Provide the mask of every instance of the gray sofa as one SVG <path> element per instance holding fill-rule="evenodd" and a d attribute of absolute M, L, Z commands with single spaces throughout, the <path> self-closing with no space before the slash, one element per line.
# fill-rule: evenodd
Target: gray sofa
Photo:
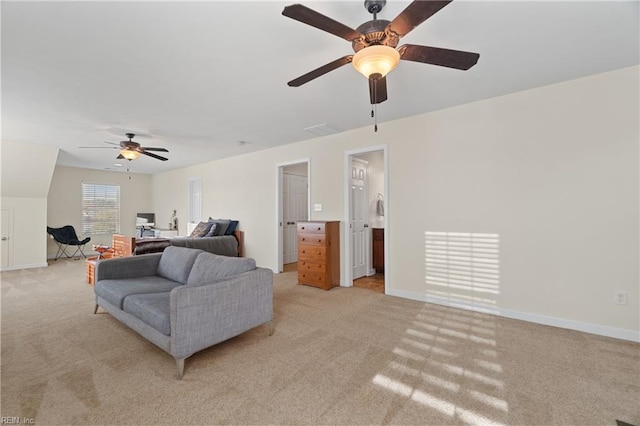
<path fill-rule="evenodd" d="M 95 277 L 96 313 L 100 307 L 175 358 L 177 367 L 177 377 L 181 380 L 184 370 L 184 360 L 196 352 L 238 335 L 259 325 L 269 323 L 269 334 L 273 333 L 273 274 L 271 270 L 257 267 L 253 259 L 221 256 L 194 249 L 178 247 L 168 247 L 161 253 L 107 259 L 96 263 Z"/>

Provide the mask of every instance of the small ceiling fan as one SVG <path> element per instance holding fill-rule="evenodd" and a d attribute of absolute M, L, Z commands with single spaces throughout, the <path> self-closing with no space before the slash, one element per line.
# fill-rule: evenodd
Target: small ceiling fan
<path fill-rule="evenodd" d="M 140 154 L 143 154 L 162 161 L 166 161 L 169 159 L 148 151 L 165 152 L 169 152 L 166 148 L 146 147 L 142 147 L 139 143 L 132 141 L 136 134 L 130 133 L 125 134 L 129 140 L 125 141 L 121 141 L 117 144 L 112 142 L 103 141 L 107 144 L 116 145 L 113 147 L 78 147 L 81 148 L 111 148 L 120 150 L 120 154 L 115 158 L 120 159 L 126 159 L 130 161 L 138 158 Z"/>
<path fill-rule="evenodd" d="M 425 1 L 417 0 L 408 5 L 393 21 L 378 20 L 377 15 L 386 4 L 386 0 L 364 0 L 364 6 L 373 16 L 373 20 L 368 21 L 359 26 L 355 30 L 345 25 L 300 4 L 295 4 L 284 8 L 283 15 L 330 33 L 351 42 L 355 54 L 342 57 L 288 82 L 288 86 L 297 87 L 338 68 L 348 63 L 353 63 L 354 68 L 368 78 L 371 104 L 377 104 L 387 100 L 386 74 L 396 67 L 400 59 L 463 70 L 467 70 L 476 64 L 480 55 L 476 53 L 410 44 L 406 44 L 396 48 L 400 39 L 452 1 L 453 0 L 437 1 Z"/>

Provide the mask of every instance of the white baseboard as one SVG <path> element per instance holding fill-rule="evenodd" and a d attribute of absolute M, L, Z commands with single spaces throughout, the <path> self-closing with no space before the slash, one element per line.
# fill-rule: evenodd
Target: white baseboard
<path fill-rule="evenodd" d="M 27 264 L 23 265 L 13 266 L 9 266 L 0 268 L 0 271 L 8 271 L 26 269 L 39 268 L 43 267 L 47 267 L 49 265 L 45 262 L 43 263 Z"/>
<path fill-rule="evenodd" d="M 573 330 L 640 343 L 640 331 L 637 331 L 584 322 L 532 313 L 524 312 L 498 307 L 493 307 L 489 308 L 470 305 L 468 302 L 452 299 L 448 299 L 400 290 L 395 290 L 391 289 L 387 294 L 393 296 L 450 307 L 491 314 L 508 318 Z"/>

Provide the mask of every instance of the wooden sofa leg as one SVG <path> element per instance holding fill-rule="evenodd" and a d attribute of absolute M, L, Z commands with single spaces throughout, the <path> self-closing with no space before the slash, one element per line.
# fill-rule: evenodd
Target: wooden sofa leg
<path fill-rule="evenodd" d="M 274 332 L 274 327 L 273 320 L 271 320 L 268 324 L 269 336 L 272 336 Z"/>
<path fill-rule="evenodd" d="M 99 306 L 98 304 L 95 304 L 94 314 L 98 314 L 97 313 Z"/>
<path fill-rule="evenodd" d="M 185 357 L 180 359 L 176 358 L 177 375 L 177 379 L 179 380 L 183 379 Z"/>

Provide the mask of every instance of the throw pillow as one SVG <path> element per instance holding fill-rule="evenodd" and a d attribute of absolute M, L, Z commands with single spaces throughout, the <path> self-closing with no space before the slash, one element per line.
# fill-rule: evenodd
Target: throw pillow
<path fill-rule="evenodd" d="M 229 225 L 231 221 L 230 220 L 218 219 L 214 219 L 210 217 L 209 220 L 210 223 L 215 223 L 217 224 L 216 235 L 215 233 L 216 236 L 225 235 L 226 230 Z"/>
<path fill-rule="evenodd" d="M 226 230 L 224 235 L 232 235 L 235 231 L 239 222 L 240 221 L 232 220 L 231 220 L 229 225 Z"/>
<path fill-rule="evenodd" d="M 225 235 L 226 230 L 228 227 L 230 223 L 230 220 L 217 219 L 216 222 L 218 224 L 218 228 L 219 228 L 216 234 L 220 236 Z"/>
<path fill-rule="evenodd" d="M 204 235 L 208 232 L 210 225 L 210 223 L 206 222 L 199 222 L 190 235 L 190 237 L 200 237 Z"/>
<path fill-rule="evenodd" d="M 210 221 L 210 228 L 206 235 L 203 236 L 206 237 L 212 237 L 217 235 L 217 231 L 218 225 L 217 223 L 211 223 Z"/>

